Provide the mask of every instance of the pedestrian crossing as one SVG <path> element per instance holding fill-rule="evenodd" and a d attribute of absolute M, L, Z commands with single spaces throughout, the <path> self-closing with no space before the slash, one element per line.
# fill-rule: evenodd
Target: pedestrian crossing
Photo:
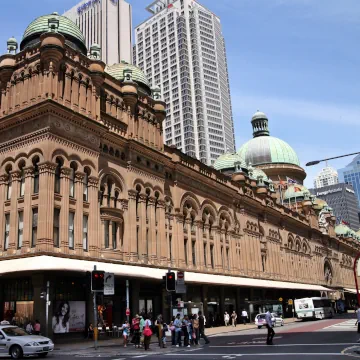
<path fill-rule="evenodd" d="M 324 331 L 322 330 L 331 331 L 355 331 L 357 330 L 356 319 L 352 319 L 342 322 L 338 323 L 324 328 L 318 331 Z"/>

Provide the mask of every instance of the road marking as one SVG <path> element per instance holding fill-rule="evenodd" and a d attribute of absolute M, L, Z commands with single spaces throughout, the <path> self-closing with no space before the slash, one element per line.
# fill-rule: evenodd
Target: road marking
<path fill-rule="evenodd" d="M 321 330 L 326 330 L 331 329 L 339 331 L 353 331 L 358 328 L 357 327 L 355 324 L 355 319 L 351 319 L 346 321 L 331 325 L 324 328 Z"/>
<path fill-rule="evenodd" d="M 191 354 L 185 354 L 185 353 L 180 355 L 181 357 L 186 356 L 203 356 L 201 357 L 210 356 L 215 356 L 219 357 L 220 356 L 224 358 L 226 357 L 228 358 L 246 356 L 244 357 L 251 356 L 297 356 L 301 355 L 302 357 L 309 356 L 327 356 L 331 355 L 333 356 L 342 355 L 342 353 L 338 352 L 336 353 L 284 353 L 259 353 L 253 354 L 255 353 L 249 354 L 221 354 L 217 353 L 209 354 L 199 354 L 195 353 Z M 168 353 L 163 355 L 167 356 L 174 356 L 174 354 L 170 353 Z"/>
<path fill-rule="evenodd" d="M 360 353 L 356 353 L 357 354 L 351 353 L 347 353 L 347 351 L 349 351 L 354 350 L 355 353 L 355 348 L 356 350 L 357 348 L 359 352 L 360 348 L 359 346 L 353 346 L 351 347 L 345 348 L 341 353 L 346 356 L 358 358 L 360 358 Z"/>
<path fill-rule="evenodd" d="M 267 337 L 257 337 L 259 338 L 255 338 L 251 339 L 255 341 L 256 340 L 267 340 Z M 278 339 L 282 338 L 282 336 L 276 336 L 272 339 Z"/>
<path fill-rule="evenodd" d="M 353 342 L 351 343 L 338 343 L 310 344 L 275 344 L 270 347 L 285 347 L 312 346 L 334 346 L 353 345 L 357 344 Z M 247 347 L 269 347 L 269 345 L 263 344 L 259 344 L 255 345 L 229 345 L 231 346 L 225 345 L 221 345 L 215 346 L 217 345 L 211 346 L 211 345 L 208 347 L 215 348 L 228 348 Z"/>
<path fill-rule="evenodd" d="M 132 357 L 134 358 L 141 358 L 149 356 L 147 355 L 139 355 L 137 356 Z"/>

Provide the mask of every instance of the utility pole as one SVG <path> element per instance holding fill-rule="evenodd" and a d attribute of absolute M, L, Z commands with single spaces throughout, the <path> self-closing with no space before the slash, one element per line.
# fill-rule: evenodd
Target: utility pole
<path fill-rule="evenodd" d="M 129 280 L 126 280 L 126 309 L 129 309 L 130 308 L 129 303 Z M 127 320 L 129 323 L 130 319 L 130 315 L 127 315 Z"/>
<path fill-rule="evenodd" d="M 93 291 L 93 296 L 94 314 L 94 326 L 93 330 L 94 338 L 94 346 L 95 350 L 97 350 L 98 344 L 97 345 L 98 335 L 98 330 L 97 313 L 96 297 L 96 293 L 97 292 Z M 94 265 L 94 272 L 96 269 L 96 265 Z"/>
<path fill-rule="evenodd" d="M 50 283 L 51 282 L 47 281 L 46 290 L 46 337 L 49 337 L 49 318 L 49 304 L 50 306 L 49 295 Z"/>

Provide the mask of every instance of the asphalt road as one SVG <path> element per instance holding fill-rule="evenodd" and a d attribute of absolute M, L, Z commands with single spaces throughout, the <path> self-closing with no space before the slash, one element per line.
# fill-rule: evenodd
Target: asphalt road
<path fill-rule="evenodd" d="M 228 334 L 216 335 L 210 338 L 211 344 L 205 345 L 201 340 L 201 345 L 188 348 L 168 348 L 164 351 L 153 345 L 151 351 L 138 350 L 131 347 L 126 349 L 118 347 L 72 353 L 56 352 L 49 354 L 48 358 L 62 360 L 78 358 L 89 359 L 99 358 L 108 360 L 151 359 L 201 360 L 224 359 L 254 360 L 264 356 L 268 360 L 288 359 L 295 360 L 332 359 L 341 360 L 360 357 L 360 343 L 356 343 L 360 337 L 356 332 L 355 321 L 352 316 L 347 318 L 295 323 L 275 328 L 274 345 L 270 346 L 266 345 L 266 329 L 258 329 L 234 332 Z"/>

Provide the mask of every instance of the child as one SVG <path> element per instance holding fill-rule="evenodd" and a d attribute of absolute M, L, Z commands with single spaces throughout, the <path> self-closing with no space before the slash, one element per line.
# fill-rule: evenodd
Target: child
<path fill-rule="evenodd" d="M 122 326 L 122 332 L 124 340 L 124 347 L 127 347 L 127 341 L 129 333 L 129 325 L 128 320 L 127 322 L 126 320 Z"/>
<path fill-rule="evenodd" d="M 165 348 L 166 348 L 166 333 L 169 329 L 166 323 L 163 324 L 163 325 L 161 337 L 162 343 L 162 347 Z"/>

